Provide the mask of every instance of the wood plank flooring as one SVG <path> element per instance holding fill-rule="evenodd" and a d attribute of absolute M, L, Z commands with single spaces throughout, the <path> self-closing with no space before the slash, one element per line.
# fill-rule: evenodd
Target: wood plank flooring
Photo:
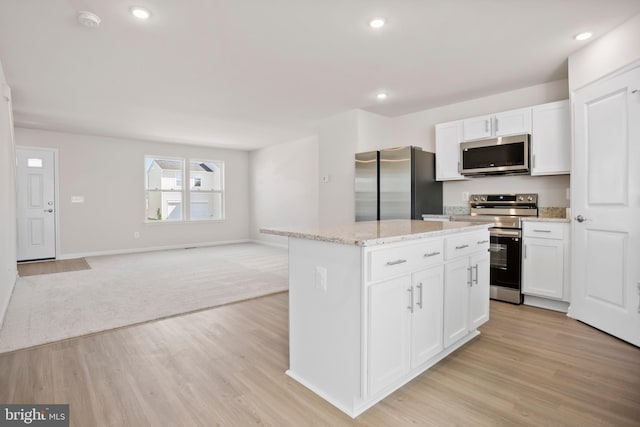
<path fill-rule="evenodd" d="M 19 276 L 22 277 L 37 275 L 85 270 L 91 269 L 91 266 L 87 262 L 85 258 L 77 258 L 79 259 L 59 260 L 24 263 L 18 263 L 17 267 Z"/>
<path fill-rule="evenodd" d="M 288 293 L 273 295 L 200 312 L 0 355 L 0 403 L 70 403 L 71 426 L 237 426 L 258 425 L 281 426 L 496 426 L 640 426 L 640 350 L 557 312 L 491 301 L 491 320 L 481 329 L 482 335 L 357 418 L 353 420 L 284 374 L 288 364 Z"/>

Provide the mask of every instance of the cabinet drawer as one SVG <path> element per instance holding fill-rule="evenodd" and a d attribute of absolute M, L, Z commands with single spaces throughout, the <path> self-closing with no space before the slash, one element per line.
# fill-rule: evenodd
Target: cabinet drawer
<path fill-rule="evenodd" d="M 541 222 L 532 222 L 526 221 L 523 225 L 523 235 L 526 237 L 531 237 L 555 239 L 564 239 L 564 232 L 565 224 L 561 223 Z"/>
<path fill-rule="evenodd" d="M 444 259 L 444 244 L 442 240 L 435 240 L 415 245 L 416 268 L 419 269 L 442 263 Z"/>
<path fill-rule="evenodd" d="M 447 261 L 461 256 L 465 256 L 481 250 L 489 250 L 489 235 L 488 231 L 449 237 L 445 242 L 445 254 Z"/>
<path fill-rule="evenodd" d="M 376 250 L 369 253 L 369 281 L 375 281 L 396 275 L 411 272 L 416 266 L 416 261 L 418 258 L 415 244 L 408 246 L 403 246 L 387 248 Z"/>

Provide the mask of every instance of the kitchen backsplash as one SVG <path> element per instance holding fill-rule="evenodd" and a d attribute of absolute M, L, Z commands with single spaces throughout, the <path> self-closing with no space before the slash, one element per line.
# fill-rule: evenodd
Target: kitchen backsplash
<path fill-rule="evenodd" d="M 567 208 L 563 207 L 539 207 L 539 216 L 549 218 L 566 218 L 566 214 Z M 444 215 L 450 216 L 455 215 L 470 215 L 470 206 L 448 206 L 444 205 Z"/>

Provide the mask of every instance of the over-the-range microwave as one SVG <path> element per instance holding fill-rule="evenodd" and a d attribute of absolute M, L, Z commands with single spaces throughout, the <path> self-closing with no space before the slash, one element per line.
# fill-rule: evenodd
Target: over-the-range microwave
<path fill-rule="evenodd" d="M 500 174 L 529 173 L 530 134 L 522 134 L 460 143 L 460 173 L 463 175 L 489 175 Z"/>

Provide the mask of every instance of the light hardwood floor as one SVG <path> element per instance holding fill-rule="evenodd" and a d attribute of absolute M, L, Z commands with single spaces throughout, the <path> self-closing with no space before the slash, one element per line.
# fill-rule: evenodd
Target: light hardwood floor
<path fill-rule="evenodd" d="M 284 374 L 288 364 L 288 339 L 287 292 L 177 317 L 0 355 L 0 403 L 71 403 L 71 426 L 236 426 L 259 425 L 286 426 L 339 426 L 346 425 L 389 426 L 475 426 L 492 425 L 535 426 L 640 426 L 640 349 L 625 343 L 556 312 L 491 301 L 491 321 L 481 328 L 482 335 L 354 420 L 342 413 Z"/>
<path fill-rule="evenodd" d="M 19 276 L 22 277 L 37 275 L 56 273 L 77 271 L 91 269 L 91 267 L 87 262 L 85 258 L 79 258 L 75 259 L 46 261 L 23 263 L 18 263 L 17 267 Z"/>

